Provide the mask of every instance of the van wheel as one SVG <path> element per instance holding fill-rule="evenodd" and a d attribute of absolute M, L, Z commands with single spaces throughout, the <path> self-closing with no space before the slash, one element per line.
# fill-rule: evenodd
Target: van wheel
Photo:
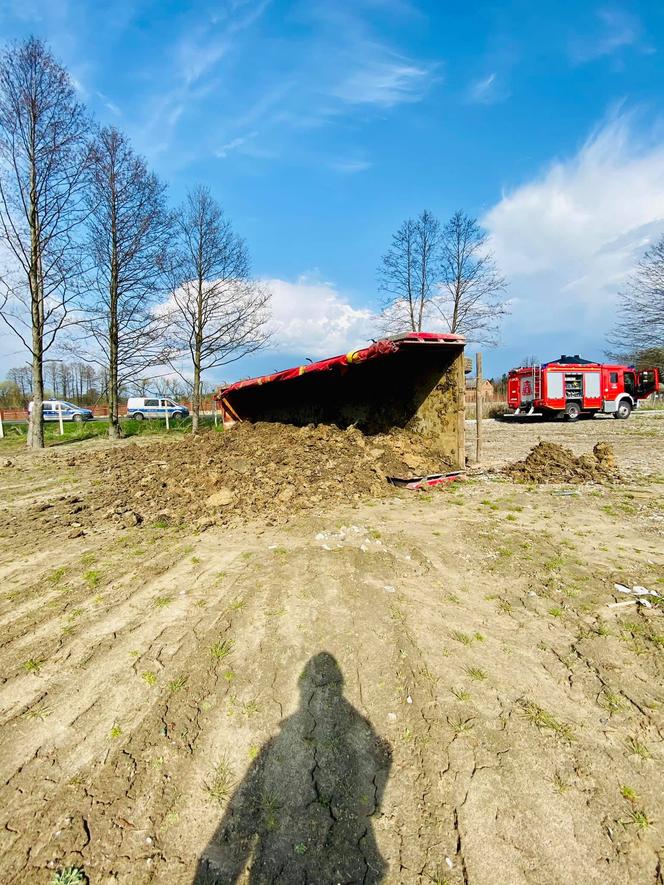
<path fill-rule="evenodd" d="M 73 417 L 73 421 L 77 423 L 81 423 L 83 419 L 83 416 L 79 414 L 75 414 Z"/>
<path fill-rule="evenodd" d="M 142 413 L 138 412 L 130 416 L 136 420 L 141 421 L 144 419 L 144 415 Z"/>
<path fill-rule="evenodd" d="M 621 419 L 626 419 L 630 416 L 632 409 L 631 403 L 626 399 L 624 399 L 619 402 L 616 412 L 614 412 L 614 418 Z"/>
<path fill-rule="evenodd" d="M 565 416 L 566 420 L 571 421 L 577 420 L 580 416 L 581 412 L 581 408 L 577 402 L 568 402 L 565 408 Z"/>

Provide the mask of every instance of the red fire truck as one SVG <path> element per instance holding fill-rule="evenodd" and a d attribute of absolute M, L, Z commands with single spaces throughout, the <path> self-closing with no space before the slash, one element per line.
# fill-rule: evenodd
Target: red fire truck
<path fill-rule="evenodd" d="M 625 365 L 603 364 L 582 359 L 579 355 L 569 356 L 563 355 L 557 360 L 545 364 L 513 369 L 508 373 L 508 406 L 514 410 L 514 415 L 530 415 L 538 413 L 545 417 L 563 416 L 568 420 L 576 420 L 582 415 L 591 416 L 598 412 L 611 414 L 616 418 L 627 419 L 639 401 L 659 390 L 659 372 L 657 367 L 639 370 Z"/>

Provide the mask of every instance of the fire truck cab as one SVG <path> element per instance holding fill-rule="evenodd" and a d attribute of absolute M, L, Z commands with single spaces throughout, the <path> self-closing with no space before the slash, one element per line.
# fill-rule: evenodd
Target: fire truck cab
<path fill-rule="evenodd" d="M 625 365 L 595 363 L 576 356 L 563 355 L 558 360 L 544 364 L 513 369 L 508 373 L 508 404 L 514 411 L 515 415 L 539 413 L 545 417 L 563 416 L 568 420 L 576 420 L 582 415 L 592 416 L 597 413 L 612 414 L 615 418 L 626 419 L 640 401 L 659 389 L 659 373 L 657 367 L 639 370 Z"/>

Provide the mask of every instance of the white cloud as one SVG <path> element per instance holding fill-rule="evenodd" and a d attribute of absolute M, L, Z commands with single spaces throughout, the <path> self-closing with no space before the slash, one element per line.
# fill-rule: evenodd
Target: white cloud
<path fill-rule="evenodd" d="M 471 83 L 467 93 L 469 101 L 480 104 L 494 104 L 509 98 L 509 92 L 501 83 L 496 73 L 492 73 Z"/>
<path fill-rule="evenodd" d="M 507 328 L 514 334 L 531 331 L 590 332 L 599 340 L 614 323 L 613 307 L 617 293 L 648 243 L 664 230 L 664 142 L 640 144 L 634 136 L 629 116 L 613 119 L 592 135 L 573 158 L 555 163 L 534 180 L 507 194 L 481 219 L 490 233 L 498 264 L 510 280 L 514 311 Z"/>
<path fill-rule="evenodd" d="M 372 163 L 368 161 L 359 159 L 349 159 L 345 160 L 338 160 L 331 163 L 330 168 L 338 172 L 348 174 L 352 174 L 368 170 L 372 165 Z"/>
<path fill-rule="evenodd" d="M 579 64 L 595 60 L 602 57 L 612 55 L 621 49 L 638 44 L 641 34 L 641 28 L 640 23 L 636 17 L 621 9 L 608 7 L 599 9 L 596 13 L 597 27 L 591 35 L 577 36 L 570 43 L 570 56 L 572 61 Z"/>
<path fill-rule="evenodd" d="M 412 63 L 405 59 L 387 59 L 378 57 L 367 61 L 343 79 L 332 91 L 335 96 L 351 104 L 365 104 L 382 106 L 388 108 L 402 103 L 419 101 L 429 84 L 431 73 L 429 68 Z"/>
<path fill-rule="evenodd" d="M 330 283 L 314 280 L 302 275 L 295 283 L 275 278 L 264 281 L 272 293 L 272 326 L 274 333 L 270 350 L 279 353 L 304 353 L 315 359 L 342 353 L 364 344 L 376 334 L 378 316 L 368 307 L 356 307 Z"/>

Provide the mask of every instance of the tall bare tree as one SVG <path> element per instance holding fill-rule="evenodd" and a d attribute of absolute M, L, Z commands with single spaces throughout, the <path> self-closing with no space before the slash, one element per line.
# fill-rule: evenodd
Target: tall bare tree
<path fill-rule="evenodd" d="M 248 251 L 245 242 L 235 234 L 231 224 L 206 187 L 199 187 L 189 193 L 176 218 L 179 244 L 172 290 L 172 310 L 169 317 L 169 330 L 179 355 L 191 361 L 193 373 L 192 392 L 192 431 L 197 432 L 199 424 L 202 379 L 206 371 L 235 361 L 256 351 L 264 345 L 268 336 L 267 327 L 270 293 L 251 277 Z M 184 373 L 178 369 L 184 380 Z"/>
<path fill-rule="evenodd" d="M 392 332 L 405 331 L 422 331 L 429 307 L 437 292 L 436 286 L 440 276 L 440 223 L 428 210 L 424 210 L 418 218 L 404 221 L 392 238 L 392 244 L 382 259 L 378 272 L 379 286 L 385 297 L 382 316 L 385 329 Z"/>
<path fill-rule="evenodd" d="M 465 335 L 468 340 L 478 343 L 495 344 L 498 322 L 508 311 L 506 302 L 502 297 L 507 287 L 506 281 L 498 272 L 494 258 L 488 246 L 488 238 L 475 219 L 458 210 L 443 227 L 440 242 L 441 273 L 435 306 L 442 316 L 449 332 Z"/>
<path fill-rule="evenodd" d="M 646 251 L 619 297 L 617 324 L 609 339 L 616 350 L 616 354 L 623 358 L 627 355 L 633 358 L 634 354 L 649 349 L 656 351 L 664 348 L 664 235 Z"/>
<path fill-rule="evenodd" d="M 155 309 L 159 296 L 164 293 L 166 263 L 173 222 L 166 208 L 165 187 L 134 152 L 123 134 L 113 127 L 101 129 L 95 141 L 91 153 L 88 200 L 90 211 L 88 226 L 88 246 L 94 270 L 90 280 L 90 295 L 78 319 L 85 341 L 72 345 L 78 356 L 105 369 L 109 410 L 109 437 L 120 437 L 119 408 L 120 388 L 144 373 L 147 367 L 163 362 L 163 319 Z"/>
<path fill-rule="evenodd" d="M 44 444 L 42 400 L 44 391 L 43 368 L 44 357 L 67 320 L 75 292 L 73 284 L 80 275 L 80 252 L 77 248 L 76 232 L 85 215 L 84 188 L 88 156 L 86 142 L 89 125 L 83 107 L 76 99 L 70 78 L 41 41 L 31 37 L 24 42 L 10 45 L 0 57 L 0 241 L 11 260 L 10 266 L 0 270 L 0 315 L 27 348 L 31 356 L 33 406 L 29 421 L 28 446 L 41 448 Z"/>

